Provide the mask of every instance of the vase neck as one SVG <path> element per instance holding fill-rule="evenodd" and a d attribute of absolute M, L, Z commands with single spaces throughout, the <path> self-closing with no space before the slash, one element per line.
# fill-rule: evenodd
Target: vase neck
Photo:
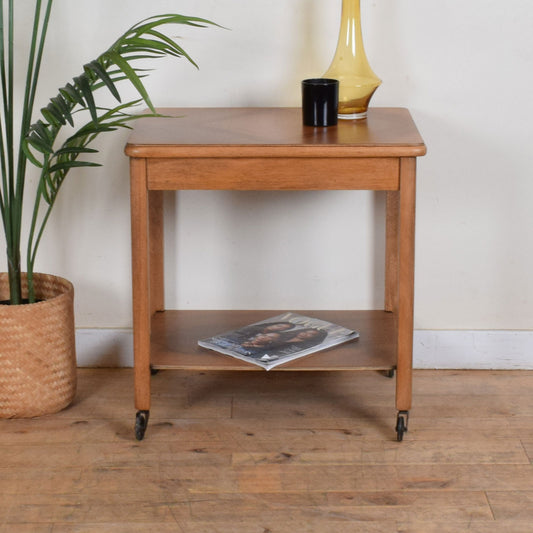
<path fill-rule="evenodd" d="M 347 19 L 355 20 L 360 26 L 360 0 L 342 0 L 342 5 L 341 16 L 343 23 Z"/>
<path fill-rule="evenodd" d="M 340 27 L 338 44 L 337 48 L 341 48 L 348 49 L 353 56 L 361 54 L 363 56 L 365 55 L 363 42 L 360 7 L 360 0 L 342 0 L 341 22 Z"/>

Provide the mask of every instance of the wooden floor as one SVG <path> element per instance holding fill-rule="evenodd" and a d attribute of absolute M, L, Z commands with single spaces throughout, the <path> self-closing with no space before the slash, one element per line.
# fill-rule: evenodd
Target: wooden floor
<path fill-rule="evenodd" d="M 407 532 L 412 533 L 531 533 L 533 529 L 533 372 L 447 371 L 415 371 L 414 400 L 409 429 L 402 444 L 395 441 L 394 381 L 376 373 L 205 373 L 161 372 L 154 377 L 151 419 L 144 442 L 135 442 L 133 432 L 132 371 L 124 370 L 79 370 L 79 393 L 75 405 L 57 415 L 33 420 L 0 420 L 0 532 L 60 532 L 305 533 Z"/>

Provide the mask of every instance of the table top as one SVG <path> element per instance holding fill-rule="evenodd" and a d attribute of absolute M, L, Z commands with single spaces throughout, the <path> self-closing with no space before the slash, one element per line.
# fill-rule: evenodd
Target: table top
<path fill-rule="evenodd" d="M 162 108 L 157 111 L 166 116 L 144 118 L 136 122 L 125 149 L 127 156 L 140 158 L 219 157 L 416 157 L 426 154 L 426 148 L 408 110 L 403 108 L 370 108 L 366 121 L 340 120 L 338 125 L 325 128 L 303 126 L 301 108 Z"/>

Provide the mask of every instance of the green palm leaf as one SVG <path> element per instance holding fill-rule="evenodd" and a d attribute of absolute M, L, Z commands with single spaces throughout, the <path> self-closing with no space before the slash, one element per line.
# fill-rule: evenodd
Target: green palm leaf
<path fill-rule="evenodd" d="M 41 168 L 41 176 L 36 197 L 28 248 L 28 271 L 32 272 L 36 254 L 45 226 L 60 189 L 70 170 L 74 168 L 99 166 L 97 162 L 77 159 L 82 155 L 86 157 L 94 154 L 98 151 L 87 146 L 100 134 L 130 127 L 128 123 L 135 119 L 157 114 L 142 80 L 148 71 L 134 64 L 140 60 L 151 60 L 166 56 L 183 57 L 196 67 L 196 62 L 177 44 L 158 29 L 170 25 L 181 24 L 196 27 L 204 27 L 216 24 L 204 19 L 173 14 L 166 14 L 145 19 L 127 31 L 96 59 L 84 65 L 82 73 L 60 89 L 58 94 L 41 111 L 42 119 L 31 125 L 23 147 L 26 158 Z M 77 129 L 61 144 L 57 146 L 57 138 L 64 125 L 76 126 L 76 115 L 81 112 L 89 113 L 90 120 Z M 128 81 L 136 90 L 140 98 L 122 104 L 117 82 Z M 120 104 L 110 109 L 98 107 L 94 93 L 105 88 Z M 145 102 L 152 113 L 134 115 L 127 112 L 141 102 Z"/>
<path fill-rule="evenodd" d="M 120 101 L 121 97 L 109 73 L 105 69 L 98 61 L 94 60 L 87 64 L 84 68 L 87 74 L 90 74 L 91 72 L 105 84 L 115 98 Z"/>

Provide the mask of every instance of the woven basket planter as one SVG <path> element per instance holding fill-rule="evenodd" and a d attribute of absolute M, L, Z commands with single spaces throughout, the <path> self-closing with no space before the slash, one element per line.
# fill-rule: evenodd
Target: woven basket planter
<path fill-rule="evenodd" d="M 43 301 L 32 304 L 12 306 L 0 304 L 0 418 L 28 418 L 54 413 L 68 406 L 73 400 L 76 390 L 76 366 L 73 300 L 74 289 L 71 283 L 61 278 L 44 274 L 34 274 L 36 298 Z M 0 272 L 0 301 L 9 299 L 8 275 Z M 23 279 L 23 294 L 27 291 L 26 279 Z"/>

